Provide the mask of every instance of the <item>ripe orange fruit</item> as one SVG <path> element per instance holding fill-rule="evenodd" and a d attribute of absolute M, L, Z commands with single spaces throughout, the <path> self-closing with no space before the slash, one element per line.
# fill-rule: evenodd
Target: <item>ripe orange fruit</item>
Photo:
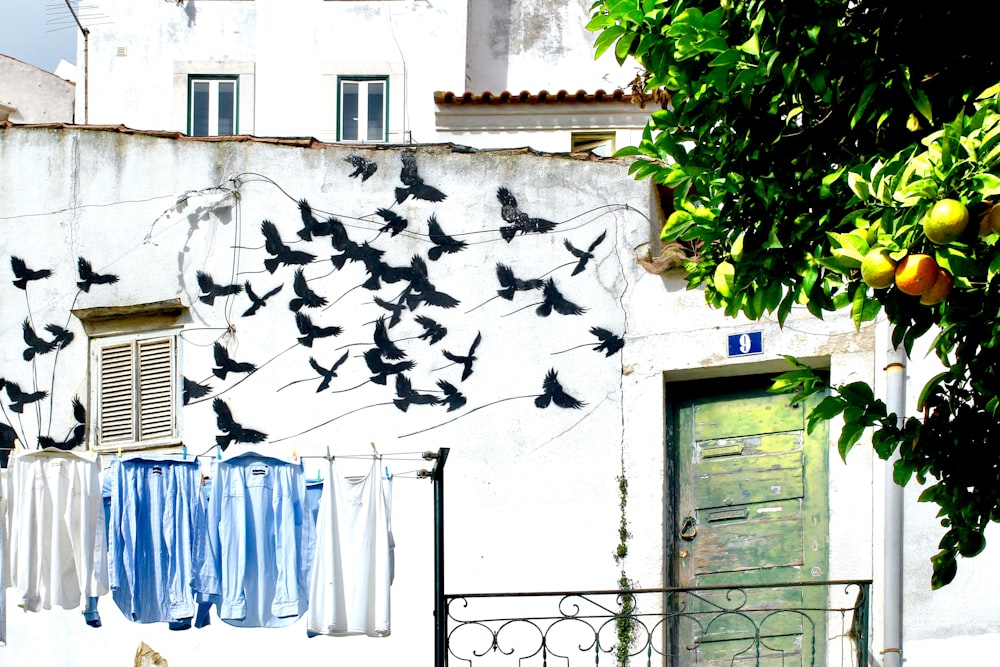
<path fill-rule="evenodd" d="M 942 199 L 935 203 L 923 219 L 923 230 L 928 239 L 937 244 L 945 244 L 953 242 L 958 239 L 967 227 L 969 220 L 968 210 L 962 202 L 954 199 Z"/>
<path fill-rule="evenodd" d="M 939 267 L 932 256 L 920 253 L 907 255 L 898 263 L 895 273 L 895 280 L 897 288 L 906 294 L 914 296 L 921 296 L 931 289 L 937 279 Z"/>
<path fill-rule="evenodd" d="M 953 276 L 946 270 L 939 267 L 937 277 L 930 290 L 923 294 L 920 298 L 920 303 L 926 305 L 933 305 L 938 303 L 948 296 L 952 290 L 953 284 Z"/>
<path fill-rule="evenodd" d="M 877 247 L 870 250 L 863 258 L 861 265 L 861 272 L 862 280 L 869 286 L 876 289 L 883 289 L 893 285 L 897 263 L 889 255 L 889 249 L 882 247 Z"/>

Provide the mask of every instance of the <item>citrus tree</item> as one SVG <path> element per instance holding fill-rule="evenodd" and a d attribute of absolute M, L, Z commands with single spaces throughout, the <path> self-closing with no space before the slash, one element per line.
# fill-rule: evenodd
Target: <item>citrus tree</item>
<path fill-rule="evenodd" d="M 600 0 L 593 5 L 589 29 L 597 32 L 596 53 L 611 50 L 621 63 L 631 56 L 643 67 L 632 84 L 635 92 L 659 102 L 639 145 L 618 152 L 637 157 L 631 173 L 672 188 L 674 209 L 661 232 L 662 241 L 694 241 L 700 248 L 698 260 L 686 263 L 688 287 L 703 287 L 708 302 L 734 316 L 741 313 L 755 320 L 772 313 L 782 324 L 796 303 L 817 316 L 846 307 L 858 326 L 883 314 L 892 325 L 893 342 L 910 354 L 915 341 L 929 332 L 944 370 L 925 385 L 920 396 L 921 418 L 898 419 L 863 381 L 835 387 L 810 415 L 810 424 L 844 415 L 838 450 L 844 458 L 870 426 L 873 446 L 882 459 L 898 453 L 893 476 L 902 485 L 913 479 L 927 485 L 919 500 L 937 504 L 944 533 L 933 563 L 932 587 L 941 587 L 954 579 L 958 555 L 971 558 L 984 548 L 984 527 L 1000 518 L 1000 243 L 1000 143 L 999 61 L 980 2 L 910 3 L 828 0 Z M 826 388 L 814 370 L 796 362 L 796 369 L 775 379 L 775 390 L 799 390 L 795 401 Z"/>

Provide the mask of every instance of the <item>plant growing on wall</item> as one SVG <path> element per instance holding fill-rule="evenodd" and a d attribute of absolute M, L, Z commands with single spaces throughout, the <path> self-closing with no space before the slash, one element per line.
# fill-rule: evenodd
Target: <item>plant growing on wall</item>
<path fill-rule="evenodd" d="M 998 58 L 987 23 L 976 19 L 979 2 L 923 5 L 876 2 L 716 0 L 595 1 L 589 28 L 597 33 L 596 54 L 612 50 L 621 63 L 632 55 L 645 70 L 632 85 L 641 92 L 654 92 L 662 107 L 652 115 L 639 145 L 618 153 L 637 157 L 631 173 L 674 189 L 673 208 L 660 238 L 701 242 L 700 262 L 687 264 L 689 287 L 703 287 L 708 304 L 755 320 L 773 313 L 782 324 L 794 305 L 803 305 L 815 316 L 847 307 L 858 326 L 883 312 L 893 327 L 893 341 L 909 354 L 920 335 L 937 330 L 932 347 L 946 369 L 923 388 L 920 403 L 925 418 L 898 422 L 865 382 L 838 387 L 811 414 L 813 422 L 843 414 L 847 425 L 839 441 L 844 456 L 870 425 L 875 449 L 883 459 L 900 452 L 894 471 L 897 482 L 931 482 L 919 499 L 937 504 L 945 532 L 933 561 L 932 587 L 944 586 L 955 576 L 958 555 L 970 557 L 982 551 L 985 525 L 1000 518 L 1000 431 L 996 427 L 1000 390 L 996 360 L 1000 346 L 999 211 L 992 206 L 1000 195 L 1000 105 L 997 98 Z M 819 378 L 802 365 L 780 379 L 776 388 L 820 390 Z"/>
<path fill-rule="evenodd" d="M 632 535 L 629 531 L 626 511 L 628 498 L 628 481 L 626 476 L 624 460 L 624 451 L 622 451 L 621 470 L 616 479 L 618 485 L 620 514 L 618 530 L 619 541 L 614 554 L 615 563 L 621 567 L 618 588 L 622 592 L 619 597 L 619 611 L 615 619 L 617 642 L 615 648 L 616 664 L 620 667 L 626 667 L 632 646 L 635 640 L 635 596 L 631 591 L 634 587 L 634 583 L 626 574 L 624 562 L 628 554 L 628 541 Z"/>

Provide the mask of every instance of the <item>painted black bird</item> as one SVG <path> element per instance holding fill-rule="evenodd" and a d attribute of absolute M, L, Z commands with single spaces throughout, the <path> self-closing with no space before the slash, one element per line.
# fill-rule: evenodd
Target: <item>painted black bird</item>
<path fill-rule="evenodd" d="M 216 367 L 212 369 L 213 374 L 224 381 L 229 373 L 251 373 L 256 370 L 256 366 L 250 362 L 237 362 L 231 359 L 226 348 L 221 343 L 217 342 L 214 345 L 214 356 Z"/>
<path fill-rule="evenodd" d="M 55 324 L 47 324 L 45 328 L 53 337 L 52 343 L 61 349 L 64 348 L 72 342 L 74 338 L 73 332 Z"/>
<path fill-rule="evenodd" d="M 295 317 L 297 327 L 301 335 L 298 339 L 299 343 L 307 347 L 312 347 L 314 340 L 331 336 L 337 336 L 342 332 L 342 328 L 338 326 L 329 326 L 325 327 L 319 326 L 313 324 L 310 317 L 305 312 L 296 312 Z"/>
<path fill-rule="evenodd" d="M 610 357 L 624 347 L 624 340 L 620 337 L 605 329 L 595 326 L 590 329 L 590 333 L 597 337 L 601 342 L 591 349 L 597 351 L 604 351 L 606 357 Z"/>
<path fill-rule="evenodd" d="M 326 305 L 327 299 L 319 295 L 309 288 L 302 269 L 297 269 L 294 274 L 293 287 L 295 293 L 297 297 L 290 300 L 289 305 L 290 310 L 297 312 L 303 307 L 307 307 L 314 308 Z"/>
<path fill-rule="evenodd" d="M 268 299 L 276 294 L 283 288 L 283 283 L 269 291 L 262 296 L 258 296 L 253 290 L 249 281 L 246 281 L 244 285 L 245 291 L 251 301 L 251 305 L 247 310 L 243 312 L 242 316 L 245 317 L 253 316 L 260 308 L 265 306 Z"/>
<path fill-rule="evenodd" d="M 93 271 L 90 262 L 82 257 L 78 257 L 78 272 L 80 280 L 77 283 L 78 288 L 84 292 L 88 292 L 91 286 L 117 283 L 119 279 L 117 275 L 111 274 L 98 274 Z"/>
<path fill-rule="evenodd" d="M 503 239 L 510 243 L 516 234 L 543 233 L 551 231 L 557 227 L 557 223 L 541 218 L 532 218 L 518 208 L 517 200 L 511 192 L 502 186 L 497 191 L 497 197 L 501 204 L 501 218 L 510 225 L 499 229 Z"/>
<path fill-rule="evenodd" d="M 380 316 L 376 321 L 373 336 L 374 342 L 384 358 L 391 360 L 398 360 L 406 357 L 406 353 L 391 341 L 388 336 L 384 316 Z"/>
<path fill-rule="evenodd" d="M 38 442 L 40 448 L 54 448 L 66 451 L 71 450 L 83 444 L 86 428 L 86 411 L 79 397 L 74 397 L 72 402 L 74 419 L 76 423 L 70 434 L 65 440 L 57 441 L 49 436 L 38 436 Z"/>
<path fill-rule="evenodd" d="M 387 376 L 391 374 L 395 374 L 410 370 L 416 365 L 412 360 L 391 363 L 387 363 L 382 359 L 381 352 L 378 348 L 372 348 L 365 351 L 363 355 L 367 365 L 374 375 L 369 379 L 376 384 L 386 385 Z"/>
<path fill-rule="evenodd" d="M 554 279 L 550 278 L 544 283 L 543 290 L 544 301 L 536 309 L 536 313 L 542 317 L 547 317 L 553 310 L 558 313 L 564 315 L 580 315 L 586 312 L 586 308 L 577 305 L 568 300 L 560 293 L 555 284 Z"/>
<path fill-rule="evenodd" d="M 404 294 L 407 306 L 411 311 L 415 310 L 421 303 L 446 308 L 456 307 L 460 302 L 452 296 L 437 290 L 429 280 L 427 266 L 422 257 L 415 255 L 411 261 L 409 279 L 410 283 Z"/>
<path fill-rule="evenodd" d="M 202 384 L 184 377 L 183 380 L 183 404 L 187 405 L 191 400 L 200 398 L 206 396 L 211 390 L 211 386 L 207 384 Z"/>
<path fill-rule="evenodd" d="M 10 262 L 15 278 L 13 282 L 14 286 L 25 291 L 28 282 L 50 277 L 52 273 L 51 269 L 30 270 L 21 258 L 14 256 L 10 256 Z"/>
<path fill-rule="evenodd" d="M 445 199 L 446 195 L 439 190 L 424 183 L 417 170 L 415 151 L 404 151 L 401 155 L 402 165 L 400 179 L 406 188 L 395 188 L 395 198 L 397 203 L 401 203 L 411 196 L 417 199 L 433 202 L 439 202 Z"/>
<path fill-rule="evenodd" d="M 322 222 L 316 219 L 309 204 L 305 199 L 297 201 L 303 226 L 296 234 L 304 241 L 311 241 L 313 236 L 318 236 L 331 235 L 333 231 L 331 222 L 333 218 Z"/>
<path fill-rule="evenodd" d="M 395 303 L 384 300 L 375 295 L 373 299 L 375 303 L 384 309 L 390 312 L 390 318 L 388 326 L 390 329 L 400 322 L 402 312 L 405 307 L 403 299 L 401 298 Z"/>
<path fill-rule="evenodd" d="M 452 254 L 460 251 L 467 247 L 467 243 L 447 235 L 443 231 L 434 214 L 428 218 L 428 234 L 433 247 L 429 249 L 428 256 L 430 260 L 435 261 L 440 258 L 443 254 Z"/>
<path fill-rule="evenodd" d="M 376 173 L 377 167 L 376 163 L 358 155 L 349 155 L 343 159 L 355 168 L 348 176 L 352 178 L 360 176 L 363 183 Z"/>
<path fill-rule="evenodd" d="M 563 389 L 557 378 L 557 373 L 554 369 L 550 369 L 547 374 L 543 382 L 543 393 L 535 398 L 534 402 L 536 407 L 544 409 L 551 403 L 559 407 L 566 408 L 579 409 L 583 407 L 586 403 L 580 401 L 566 393 Z"/>
<path fill-rule="evenodd" d="M 9 455 L 14 448 L 17 437 L 16 431 L 10 426 L 4 423 L 0 423 L 0 468 L 6 468 L 8 464 Z"/>
<path fill-rule="evenodd" d="M 588 261 L 594 257 L 593 250 L 603 242 L 606 236 L 606 231 L 604 231 L 592 242 L 586 251 L 578 249 L 572 245 L 568 239 L 564 239 L 564 245 L 574 256 L 579 259 L 571 275 L 576 275 L 584 271 Z"/>
<path fill-rule="evenodd" d="M 396 236 L 408 226 L 408 222 L 405 218 L 386 208 L 380 208 L 375 212 L 387 223 L 378 230 L 384 232 L 388 231 L 392 237 Z"/>
<path fill-rule="evenodd" d="M 413 390 L 409 379 L 404 374 L 398 373 L 395 380 L 397 399 L 393 399 L 393 404 L 405 413 L 410 405 L 434 405 L 441 401 L 438 397 L 431 394 L 423 394 Z"/>
<path fill-rule="evenodd" d="M 497 294 L 501 297 L 507 300 L 512 300 L 516 291 L 526 291 L 543 288 L 544 281 L 540 279 L 534 279 L 522 280 L 515 277 L 511 268 L 505 264 L 498 263 L 496 267 L 496 274 L 502 289 L 497 290 Z"/>
<path fill-rule="evenodd" d="M 328 388 L 332 379 L 337 376 L 336 370 L 346 361 L 349 353 L 345 351 L 343 355 L 337 360 L 331 368 L 327 369 L 319 365 L 315 358 L 311 357 L 309 359 L 310 366 L 322 377 L 322 381 L 315 391 L 318 393 Z"/>
<path fill-rule="evenodd" d="M 54 350 L 56 347 L 55 341 L 47 341 L 36 335 L 27 318 L 22 324 L 24 342 L 29 346 L 23 351 L 23 357 L 25 361 L 30 361 L 37 355 L 43 355 Z"/>
<path fill-rule="evenodd" d="M 241 293 L 243 288 L 238 284 L 221 285 L 216 283 L 210 275 L 201 271 L 197 271 L 196 274 L 197 281 L 202 294 L 199 295 L 199 300 L 209 305 L 213 305 L 217 297 L 233 295 Z"/>
<path fill-rule="evenodd" d="M 368 271 L 369 277 L 361 286 L 373 291 L 381 288 L 382 283 L 394 283 L 410 279 L 412 275 L 412 270 L 410 266 L 391 266 L 380 260 L 365 261 L 366 270 Z"/>
<path fill-rule="evenodd" d="M 464 406 L 468 400 L 454 385 L 442 379 L 437 382 L 438 387 L 444 392 L 445 396 L 439 403 L 447 405 L 447 412 L 454 411 Z"/>
<path fill-rule="evenodd" d="M 416 316 L 415 320 L 425 331 L 417 337 L 420 339 L 427 340 L 432 345 L 443 339 L 447 333 L 447 329 L 429 317 L 421 316 Z"/>
<path fill-rule="evenodd" d="M 13 412 L 22 413 L 24 406 L 38 401 L 48 396 L 48 392 L 44 391 L 26 392 L 22 391 L 18 384 L 7 379 L 4 383 L 10 402 L 9 407 Z"/>
<path fill-rule="evenodd" d="M 232 443 L 257 443 L 262 442 L 267 438 L 267 434 L 256 430 L 245 428 L 234 420 L 229 406 L 220 398 L 215 398 L 212 403 L 217 416 L 217 426 L 223 435 L 216 436 L 217 445 L 224 450 Z"/>
<path fill-rule="evenodd" d="M 472 365 L 477 359 L 475 352 L 482 339 L 481 332 L 477 332 L 477 335 L 468 352 L 465 356 L 453 354 L 446 350 L 442 350 L 443 356 L 455 363 L 463 365 L 463 370 L 461 380 L 464 381 L 472 374 L 473 370 Z"/>
<path fill-rule="evenodd" d="M 261 230 L 265 238 L 265 249 L 272 257 L 265 259 L 264 264 L 265 268 L 269 273 L 273 274 L 279 265 L 303 265 L 308 264 L 314 260 L 316 256 L 304 251 L 293 250 L 281 240 L 276 225 L 268 220 L 263 220 L 261 226 Z"/>
<path fill-rule="evenodd" d="M 326 222 L 330 231 L 331 243 L 334 249 L 344 252 L 351 243 L 346 228 L 342 222 L 335 217 L 331 216 Z"/>

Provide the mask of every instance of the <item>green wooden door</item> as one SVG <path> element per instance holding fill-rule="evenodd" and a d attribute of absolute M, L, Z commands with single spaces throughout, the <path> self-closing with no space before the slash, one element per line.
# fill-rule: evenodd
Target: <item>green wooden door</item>
<path fill-rule="evenodd" d="M 827 594 L 824 587 L 742 588 L 751 585 L 826 580 L 828 519 L 827 482 L 827 437 L 825 426 L 807 434 L 804 421 L 810 406 L 790 407 L 788 395 L 771 395 L 757 387 L 712 394 L 685 393 L 674 409 L 673 463 L 677 481 L 673 508 L 667 513 L 672 527 L 672 573 L 676 586 L 732 586 L 740 589 L 712 591 L 671 603 L 676 611 L 683 604 L 681 620 L 675 625 L 674 652 L 679 656 L 676 664 L 793 666 L 824 665 L 825 619 L 823 612 L 789 613 L 776 611 L 780 607 L 824 608 Z"/>

